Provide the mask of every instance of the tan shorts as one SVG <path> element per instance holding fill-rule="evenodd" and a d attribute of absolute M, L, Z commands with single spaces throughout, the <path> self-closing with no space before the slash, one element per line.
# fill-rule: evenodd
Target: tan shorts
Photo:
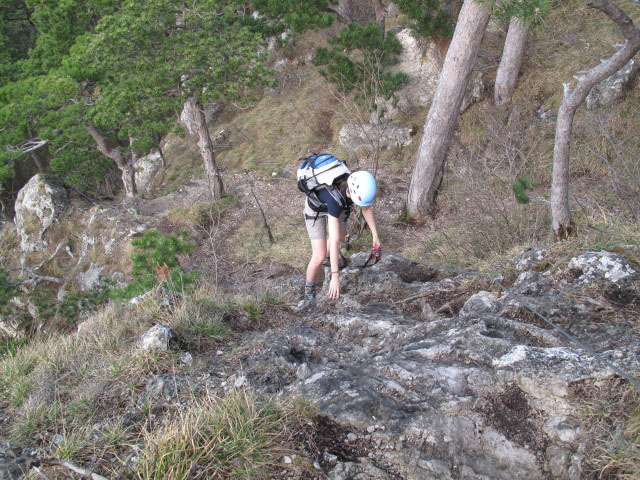
<path fill-rule="evenodd" d="M 328 234 L 328 213 L 323 213 L 319 214 L 316 220 L 316 216 L 317 212 L 313 211 L 308 205 L 305 205 L 304 214 L 305 222 L 309 238 L 312 239 L 326 238 Z M 339 217 L 340 223 L 340 233 L 346 233 L 347 229 L 347 221 L 346 212 L 343 211 Z"/>

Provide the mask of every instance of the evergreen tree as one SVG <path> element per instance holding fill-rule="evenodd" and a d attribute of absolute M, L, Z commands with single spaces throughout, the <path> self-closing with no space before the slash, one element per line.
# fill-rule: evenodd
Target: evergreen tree
<path fill-rule="evenodd" d="M 413 29 L 419 34 L 426 37 L 431 36 L 450 36 L 452 32 L 451 18 L 448 12 L 440 7 L 440 0 L 395 0 L 394 2 L 398 7 L 401 12 L 414 21 Z"/>

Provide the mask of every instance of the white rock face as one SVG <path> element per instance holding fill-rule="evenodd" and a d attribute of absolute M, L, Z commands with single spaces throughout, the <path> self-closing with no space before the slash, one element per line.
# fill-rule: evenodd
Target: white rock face
<path fill-rule="evenodd" d="M 162 161 L 160 152 L 156 152 L 144 157 L 138 159 L 134 165 L 136 185 L 140 193 L 146 194 L 150 192 L 155 185 L 158 178 L 158 175 L 162 173 Z"/>
<path fill-rule="evenodd" d="M 77 275 L 77 282 L 78 286 L 81 291 L 87 291 L 100 284 L 100 276 L 105 267 L 96 264 L 92 262 L 89 267 L 86 271 Z"/>
<path fill-rule="evenodd" d="M 431 102 L 435 92 L 442 67 L 443 57 L 434 41 L 422 39 L 416 36 L 411 29 L 404 29 L 396 34 L 403 48 L 399 61 L 391 70 L 407 74 L 410 78 L 409 84 L 398 93 L 397 109 L 404 110 L 412 106 L 427 107 Z"/>
<path fill-rule="evenodd" d="M 142 335 L 139 341 L 139 345 L 141 349 L 146 351 L 153 350 L 168 351 L 175 342 L 177 338 L 176 332 L 170 327 L 165 325 L 157 324 Z"/>
<path fill-rule="evenodd" d="M 624 97 L 626 90 L 631 84 L 640 69 L 640 63 L 632 58 L 628 63 L 617 72 L 601 82 L 593 88 L 587 97 L 586 101 L 588 109 L 594 109 L 601 106 L 607 106 Z"/>
<path fill-rule="evenodd" d="M 49 175 L 38 174 L 32 177 L 29 181 L 19 192 L 16 200 L 15 209 L 16 214 L 15 219 L 16 227 L 21 239 L 21 249 L 25 252 L 39 251 L 47 247 L 48 243 L 44 237 L 44 233 L 55 221 L 59 214 L 63 212 L 68 206 L 68 200 L 67 193 L 60 179 Z"/>
<path fill-rule="evenodd" d="M 359 125 L 355 124 L 347 124 L 342 127 L 340 131 L 339 137 L 341 145 L 350 150 L 357 150 L 360 148 L 365 148 L 372 151 L 379 140 L 380 149 L 384 149 L 393 146 L 406 146 L 410 144 L 412 140 L 411 135 L 411 126 L 403 126 L 392 122 L 380 130 L 378 129 L 382 128 L 372 124 Z"/>
<path fill-rule="evenodd" d="M 604 280 L 609 282 L 618 283 L 626 279 L 635 278 L 639 273 L 637 269 L 625 258 L 618 254 L 604 251 L 602 252 L 587 252 L 579 256 L 572 258 L 569 263 L 569 268 L 575 270 L 579 270 L 583 273 L 579 280 L 585 283 L 598 280 Z"/>

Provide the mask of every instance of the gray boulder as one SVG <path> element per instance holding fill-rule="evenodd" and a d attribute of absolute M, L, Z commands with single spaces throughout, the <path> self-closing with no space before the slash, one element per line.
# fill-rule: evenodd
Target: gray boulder
<path fill-rule="evenodd" d="M 170 327 L 165 325 L 157 324 L 142 335 L 138 342 L 140 349 L 146 351 L 155 350 L 164 351 L 168 351 L 177 347 L 177 333 Z"/>
<path fill-rule="evenodd" d="M 69 205 L 67 193 L 60 179 L 51 175 L 37 174 L 22 188 L 18 194 L 15 205 L 15 224 L 21 239 L 21 249 L 25 252 L 39 251 L 47 247 L 48 243 L 44 236 L 47 229 L 51 227 L 58 217 Z"/>
<path fill-rule="evenodd" d="M 345 125 L 340 129 L 339 137 L 341 145 L 348 149 L 354 151 L 363 148 L 372 150 L 378 145 L 383 149 L 395 146 L 406 146 L 410 144 L 412 140 L 411 136 L 412 126 L 404 126 L 394 123 L 390 123 L 385 125 L 365 124 L 366 125 L 350 124 Z"/>
<path fill-rule="evenodd" d="M 593 87 L 586 100 L 588 109 L 594 109 L 601 106 L 607 106 L 623 98 L 627 90 L 628 90 L 640 69 L 640 65 L 637 60 L 632 59 L 617 72 Z"/>
<path fill-rule="evenodd" d="M 149 194 L 157 185 L 163 171 L 162 164 L 162 157 L 160 152 L 155 152 L 137 160 L 134 165 L 136 186 L 141 194 Z"/>
<path fill-rule="evenodd" d="M 406 73 L 410 79 L 409 84 L 398 93 L 397 106 L 400 110 L 406 110 L 413 106 L 424 107 L 430 105 L 435 92 L 442 67 L 443 57 L 434 40 L 423 39 L 413 33 L 411 29 L 404 29 L 396 34 L 403 48 L 399 61 L 392 69 L 392 71 Z"/>
<path fill-rule="evenodd" d="M 621 284 L 634 279 L 638 277 L 640 270 L 635 265 L 620 254 L 604 251 L 599 252 L 587 252 L 571 259 L 569 263 L 569 268 L 576 271 L 581 272 L 579 280 L 585 283 L 597 281 L 609 283 Z"/>
<path fill-rule="evenodd" d="M 375 20 L 375 10 L 372 2 L 368 0 L 340 0 L 337 9 L 337 13 L 342 17 L 350 22 L 366 23 Z"/>
<path fill-rule="evenodd" d="M 483 72 L 473 72 L 469 81 L 460 112 L 462 113 L 468 109 L 472 105 L 481 101 L 485 98 L 487 91 L 487 84 Z"/>

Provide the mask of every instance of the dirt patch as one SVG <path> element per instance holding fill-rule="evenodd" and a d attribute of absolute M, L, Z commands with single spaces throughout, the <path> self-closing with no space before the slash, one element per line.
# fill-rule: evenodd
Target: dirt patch
<path fill-rule="evenodd" d="M 422 283 L 436 280 L 439 273 L 438 271 L 416 263 L 411 263 L 401 262 L 395 259 L 392 259 L 389 270 L 395 273 L 403 282 L 408 283 L 420 282 Z"/>
<path fill-rule="evenodd" d="M 515 385 L 509 385 L 501 392 L 489 397 L 487 402 L 478 410 L 486 416 L 488 423 L 510 440 L 521 446 L 530 448 L 538 455 L 543 455 L 548 442 L 544 434 L 540 432 L 531 419 L 537 417 L 537 412 L 532 410 L 523 391 Z"/>

